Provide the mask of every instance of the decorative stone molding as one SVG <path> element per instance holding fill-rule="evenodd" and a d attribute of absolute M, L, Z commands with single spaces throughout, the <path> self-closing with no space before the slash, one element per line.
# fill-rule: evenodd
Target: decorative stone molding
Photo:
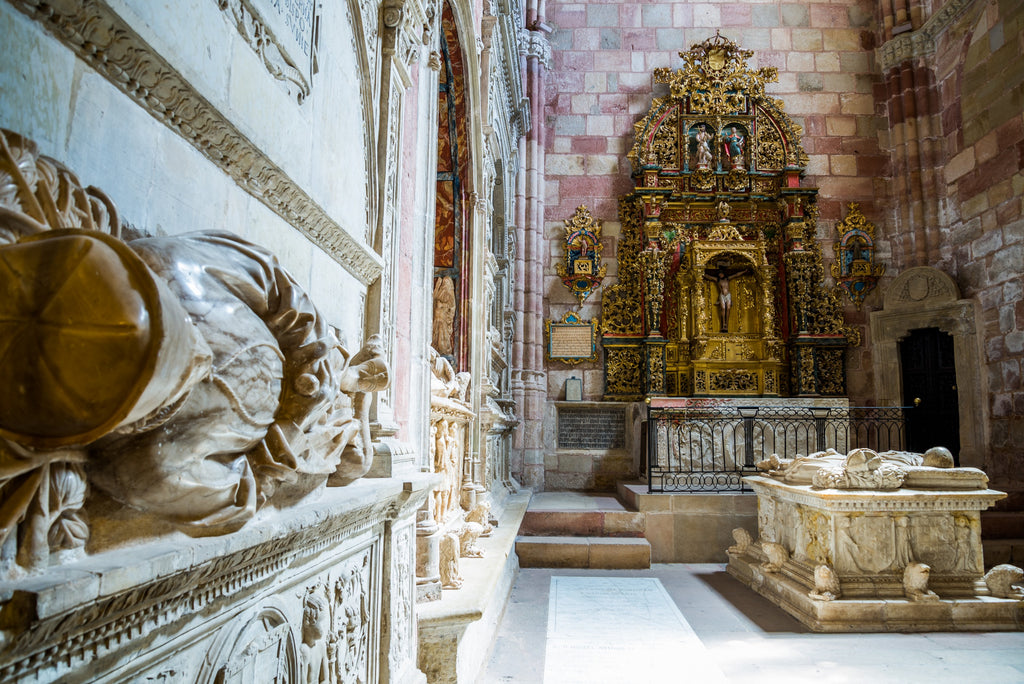
<path fill-rule="evenodd" d="M 321 500 L 272 515 L 228 537 L 192 539 L 184 537 L 152 541 L 135 549 L 112 551 L 38 577 L 7 584 L 17 599 L 6 601 L 0 609 L 12 636 L 0 646 L 0 679 L 6 682 L 41 681 L 84 682 L 106 677 L 111 681 L 164 681 L 160 673 L 177 672 L 178 681 L 246 681 L 225 676 L 244 661 L 252 665 L 256 652 L 264 665 L 292 675 L 283 681 L 299 681 L 298 666 L 310 663 L 320 639 L 359 647 L 320 654 L 331 662 L 337 681 L 384 682 L 377 668 L 377 648 L 388 648 L 387 661 L 404 668 L 404 677 L 394 670 L 389 681 L 415 681 L 412 670 L 411 526 L 413 513 L 430 491 L 425 477 L 414 482 L 364 481 L 355 486 L 327 491 Z M 321 636 L 306 639 L 312 602 L 324 615 Z M 390 588 L 391 616 L 380 614 L 381 576 Z M 398 530 L 390 541 L 384 531 L 390 522 Z"/>
<path fill-rule="evenodd" d="M 102 1 L 70 0 L 57 6 L 38 0 L 10 0 L 14 6 L 36 21 L 137 104 L 186 140 L 236 182 L 239 186 L 309 238 L 364 285 L 375 281 L 382 271 L 381 258 L 352 236 L 351 232 L 336 222 L 290 177 L 189 83 L 188 79 L 175 69 L 133 30 L 112 8 Z"/>
<path fill-rule="evenodd" d="M 876 59 L 883 73 L 896 66 L 913 59 L 930 55 L 936 51 L 936 39 L 943 33 L 969 8 L 976 4 L 976 0 L 951 0 L 935 12 L 918 30 L 897 35 L 876 50 Z"/>

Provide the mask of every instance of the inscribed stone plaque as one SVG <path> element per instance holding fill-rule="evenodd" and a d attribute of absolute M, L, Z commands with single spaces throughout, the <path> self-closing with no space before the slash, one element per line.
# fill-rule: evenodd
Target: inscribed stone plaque
<path fill-rule="evenodd" d="M 558 407 L 558 432 L 557 449 L 588 449 L 597 450 L 620 449 L 625 447 L 625 408 Z"/>

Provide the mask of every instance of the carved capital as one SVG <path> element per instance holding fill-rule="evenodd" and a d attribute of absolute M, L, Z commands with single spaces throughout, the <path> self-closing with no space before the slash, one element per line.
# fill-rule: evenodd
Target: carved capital
<path fill-rule="evenodd" d="M 545 32 L 538 30 L 521 29 L 519 36 L 519 41 L 520 51 L 529 59 L 537 59 L 547 69 L 551 69 L 552 50 Z"/>
<path fill-rule="evenodd" d="M 876 57 L 880 69 L 884 72 L 909 60 L 930 55 L 936 51 L 936 39 L 943 33 L 970 7 L 974 4 L 976 0 L 951 0 L 933 14 L 918 30 L 897 35 L 876 50 Z"/>

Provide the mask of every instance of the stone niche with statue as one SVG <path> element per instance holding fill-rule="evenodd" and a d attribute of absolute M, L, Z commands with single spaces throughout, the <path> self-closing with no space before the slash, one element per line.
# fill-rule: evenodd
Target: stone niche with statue
<path fill-rule="evenodd" d="M 998 565 L 985 574 L 979 513 L 1007 495 L 988 488 L 986 473 L 974 468 L 954 468 L 951 454 L 940 446 L 923 454 L 856 449 L 845 455 L 831 450 L 791 459 L 772 457 L 757 465 L 765 474 L 744 478 L 758 496 L 757 540 L 744 528 L 734 530 L 736 544 L 728 549 L 728 572 L 814 630 L 828 632 L 1024 630 L 1024 571 L 1012 565 Z"/>
<path fill-rule="evenodd" d="M 415 515 L 430 490 L 426 477 L 366 480 L 374 454 L 368 419 L 371 394 L 388 386 L 390 372 L 376 336 L 352 352 L 272 254 L 229 233 L 197 233 L 173 237 L 124 238 L 116 209 L 102 191 L 83 187 L 69 169 L 39 154 L 32 140 L 0 130 L 0 519 L 0 677 L 1 681 L 314 682 L 423 681 L 415 660 Z"/>
<path fill-rule="evenodd" d="M 753 53 L 718 35 L 681 53 L 685 66 L 674 73 L 665 67 L 654 71 L 655 82 L 668 83 L 669 95 L 654 99 L 647 114 L 635 124 L 636 138 L 629 155 L 636 187 L 619 201 L 621 233 L 617 247 L 618 281 L 603 294 L 601 335 L 605 356 L 605 400 L 633 401 L 646 396 L 842 396 L 846 395 L 845 356 L 847 346 L 860 343 L 856 332 L 844 325 L 840 299 L 825 284 L 821 248 L 816 238 L 817 190 L 799 185 L 808 160 L 800 142 L 801 128 L 788 117 L 781 102 L 765 94 L 765 85 L 777 79 L 776 68 L 749 69 L 747 61 Z"/>

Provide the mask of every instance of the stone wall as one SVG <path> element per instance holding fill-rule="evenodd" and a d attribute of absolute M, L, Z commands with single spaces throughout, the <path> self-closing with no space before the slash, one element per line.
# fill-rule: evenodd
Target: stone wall
<path fill-rule="evenodd" d="M 1024 358 L 1024 288 L 1021 277 L 1024 254 L 1024 69 L 1021 42 L 1024 37 L 1024 7 L 1011 0 L 972 4 L 939 44 L 934 63 L 941 105 L 942 135 L 945 146 L 944 200 L 949 208 L 949 223 L 944 228 L 942 267 L 955 276 L 964 296 L 978 300 L 982 316 L 977 328 L 983 342 L 989 394 L 991 452 L 984 468 L 997 487 L 1012 491 L 1006 506 L 1018 510 L 1024 507 L 1024 463 L 1019 446 L 1024 438 L 1024 393 L 1021 381 Z"/>

